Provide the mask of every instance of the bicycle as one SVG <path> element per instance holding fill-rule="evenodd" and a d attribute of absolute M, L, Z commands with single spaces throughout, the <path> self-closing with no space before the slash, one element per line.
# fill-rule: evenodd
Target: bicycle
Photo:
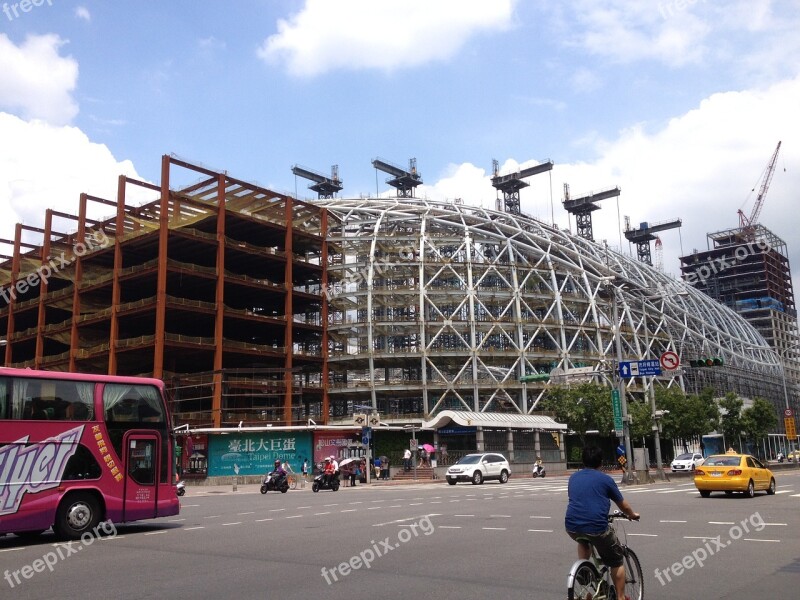
<path fill-rule="evenodd" d="M 593 545 L 590 559 L 577 561 L 573 564 L 569 574 L 567 583 L 569 600 L 617 600 L 616 593 L 610 569 L 602 563 Z M 624 556 L 623 563 L 626 575 L 625 594 L 632 600 L 643 600 L 643 575 L 640 562 L 634 551 L 621 541 Z M 614 530 L 614 520 L 621 518 L 629 519 L 620 511 L 615 511 L 608 516 L 608 523 Z M 577 541 L 590 542 L 586 539 L 578 538 Z"/>
<path fill-rule="evenodd" d="M 297 476 L 293 473 L 288 475 L 287 474 L 287 479 L 289 486 L 291 490 L 295 490 L 297 487 L 298 482 L 297 481 Z"/>

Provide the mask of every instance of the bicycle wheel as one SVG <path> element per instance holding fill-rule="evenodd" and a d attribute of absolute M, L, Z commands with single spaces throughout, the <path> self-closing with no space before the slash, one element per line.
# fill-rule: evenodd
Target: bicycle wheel
<path fill-rule="evenodd" d="M 578 566 L 571 584 L 568 588 L 568 600 L 587 600 L 597 597 L 597 593 L 601 580 L 592 564 L 587 561 Z"/>
<path fill-rule="evenodd" d="M 291 474 L 288 478 L 288 482 L 291 490 L 292 489 L 293 490 L 297 488 L 297 480 L 296 476 L 292 475 Z"/>
<path fill-rule="evenodd" d="M 643 575 L 640 562 L 636 554 L 629 547 L 624 547 L 624 562 L 626 578 L 625 593 L 632 600 L 643 600 Z"/>

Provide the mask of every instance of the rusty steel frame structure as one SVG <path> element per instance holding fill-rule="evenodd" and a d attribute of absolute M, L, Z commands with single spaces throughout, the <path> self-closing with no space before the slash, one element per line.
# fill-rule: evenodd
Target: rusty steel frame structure
<path fill-rule="evenodd" d="M 41 228 L 17 224 L 14 239 L 0 242 L 11 250 L 0 264 L 0 341 L 4 346 L 4 365 L 61 371 L 148 375 L 174 382 L 175 390 L 187 389 L 195 379 L 204 392 L 192 400 L 193 410 L 176 410 L 177 423 L 218 426 L 228 423 L 251 422 L 305 423 L 311 417 L 324 421 L 329 409 L 324 383 L 327 378 L 327 308 L 322 292 L 326 285 L 328 212 L 322 208 L 169 155 L 162 156 L 160 185 L 119 176 L 116 201 L 81 193 L 77 216 L 48 209 Z M 95 220 L 86 216 L 90 204 L 116 209 L 113 217 Z M 131 188 L 157 198 L 139 206 L 128 205 Z M 75 232 L 58 231 L 53 223 L 59 218 L 77 226 Z M 190 184 L 177 186 L 178 178 L 188 176 L 196 180 Z"/>

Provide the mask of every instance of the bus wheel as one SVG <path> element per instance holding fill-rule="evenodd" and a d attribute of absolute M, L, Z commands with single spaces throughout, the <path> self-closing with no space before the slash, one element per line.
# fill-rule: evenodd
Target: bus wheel
<path fill-rule="evenodd" d="M 79 539 L 83 533 L 94 531 L 100 522 L 100 508 L 94 495 L 84 492 L 77 492 L 68 495 L 63 498 L 58 508 L 53 529 L 58 537 L 64 539 Z"/>

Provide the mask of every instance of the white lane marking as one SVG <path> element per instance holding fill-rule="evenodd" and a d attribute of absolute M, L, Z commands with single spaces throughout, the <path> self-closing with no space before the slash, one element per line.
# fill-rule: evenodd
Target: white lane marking
<path fill-rule="evenodd" d="M 178 519 L 171 519 L 167 521 L 169 522 L 181 522 L 186 520 L 186 518 L 180 518 Z"/>
<path fill-rule="evenodd" d="M 373 500 L 369 502 L 373 503 L 378 503 L 386 501 L 384 500 Z"/>
<path fill-rule="evenodd" d="M 214 515 L 210 516 L 207 516 L 203 517 L 204 519 L 219 518 L 219 515 Z"/>
<path fill-rule="evenodd" d="M 0 549 L 0 552 L 7 552 L 23 550 L 27 549 L 27 547 L 18 547 L 14 548 Z"/>
<path fill-rule="evenodd" d="M 710 524 L 723 525 L 733 525 L 736 523 L 734 522 L 724 522 L 712 521 L 707 522 Z"/>
<path fill-rule="evenodd" d="M 432 504 L 439 504 L 443 502 L 440 501 L 432 501 L 428 503 Z"/>
<path fill-rule="evenodd" d="M 511 515 L 490 515 L 490 518 L 511 518 Z"/>
<path fill-rule="evenodd" d="M 238 525 L 242 523 L 240 522 L 233 522 L 229 523 L 223 523 L 222 526 Z"/>
<path fill-rule="evenodd" d="M 711 540 L 718 539 L 719 536 L 683 536 L 684 539 L 694 539 L 707 540 Z"/>
<path fill-rule="evenodd" d="M 450 500 L 451 503 L 458 502 L 460 502 L 460 500 Z"/>
<path fill-rule="evenodd" d="M 332 504 L 328 504 L 322 505 L 325 507 L 339 506 L 338 505 L 338 503 L 334 503 Z"/>
<path fill-rule="evenodd" d="M 636 533 L 627 533 L 627 536 L 631 536 L 650 537 L 658 537 L 658 534 L 654 534 Z"/>
<path fill-rule="evenodd" d="M 687 521 L 685 520 L 662 520 L 659 522 L 664 523 L 687 523 Z"/>
<path fill-rule="evenodd" d="M 290 515 L 285 517 L 286 519 L 301 518 L 304 516 L 302 515 Z"/>
<path fill-rule="evenodd" d="M 476 515 L 472 514 L 455 514 L 454 517 L 473 517 Z"/>
<path fill-rule="evenodd" d="M 255 514 L 255 511 L 251 511 L 249 512 L 242 512 L 236 514 L 239 516 L 253 514 Z M 299 507 L 297 508 L 301 508 L 303 507 Z"/>
<path fill-rule="evenodd" d="M 504 531 L 508 528 L 492 527 L 482 527 L 483 530 L 495 530 Z"/>
<path fill-rule="evenodd" d="M 554 530 L 544 529 L 528 529 L 528 532 L 543 532 L 552 533 L 553 531 Z"/>
<path fill-rule="evenodd" d="M 143 535 L 156 535 L 166 533 L 165 529 L 161 531 L 149 532 L 147 532 Z"/>
<path fill-rule="evenodd" d="M 761 542 L 765 542 L 780 543 L 781 541 L 782 540 L 770 539 L 761 539 L 743 538 L 744 541 Z"/>
<path fill-rule="evenodd" d="M 350 505 L 362 504 L 364 502 L 360 501 L 349 502 Z M 297 507 L 300 508 L 308 508 L 306 507 Z"/>
<path fill-rule="evenodd" d="M 422 504 L 424 503 L 418 502 L 413 502 L 408 504 L 410 505 L 408 506 L 417 506 Z"/>
<path fill-rule="evenodd" d="M 461 529 L 461 526 L 449 526 L 441 525 L 436 528 L 438 529 Z"/>
<path fill-rule="evenodd" d="M 765 523 L 762 525 L 767 526 L 788 526 L 788 524 L 786 523 Z"/>
<path fill-rule="evenodd" d="M 197 504 L 181 504 L 181 508 L 195 507 L 199 507 L 201 505 Z"/>
<path fill-rule="evenodd" d="M 355 512 L 358 510 L 356 509 L 344 509 L 340 511 L 342 513 L 351 512 Z"/>
<path fill-rule="evenodd" d="M 388 506 L 388 508 L 399 508 L 403 506 L 400 505 L 392 505 Z"/>
<path fill-rule="evenodd" d="M 531 519 L 548 519 L 553 518 L 550 516 L 530 516 Z"/>
<path fill-rule="evenodd" d="M 197 526 L 193 527 L 184 528 L 183 531 L 188 531 L 200 529 L 204 529 L 206 527 L 202 526 Z"/>
<path fill-rule="evenodd" d="M 368 507 L 367 510 L 378 510 L 384 508 L 382 507 Z"/>
<path fill-rule="evenodd" d="M 784 494 L 792 492 L 794 490 L 779 490 L 775 492 L 777 496 L 777 494 Z"/>
<path fill-rule="evenodd" d="M 686 490 L 684 489 L 672 489 L 674 490 L 670 490 L 658 491 L 654 493 L 662 494 L 677 493 L 686 492 Z"/>
<path fill-rule="evenodd" d="M 271 521 L 274 519 L 270 518 L 263 518 L 265 519 L 260 519 L 254 521 L 256 522 L 260 522 Z"/>
<path fill-rule="evenodd" d="M 327 512 L 323 512 L 315 513 L 315 516 L 327 515 L 330 514 L 330 511 L 325 511 Z"/>
<path fill-rule="evenodd" d="M 417 520 L 428 517 L 442 516 L 440 513 L 430 513 L 430 514 L 412 517 L 409 517 L 371 525 L 376 527 L 394 524 Z"/>
<path fill-rule="evenodd" d="M 278 509 L 270 509 L 269 513 L 270 512 L 278 512 L 286 510 L 285 508 L 280 508 Z"/>
<path fill-rule="evenodd" d="M 299 506 L 295 508 L 299 509 L 297 510 L 302 509 L 307 509 L 312 507 L 310 506 Z"/>

